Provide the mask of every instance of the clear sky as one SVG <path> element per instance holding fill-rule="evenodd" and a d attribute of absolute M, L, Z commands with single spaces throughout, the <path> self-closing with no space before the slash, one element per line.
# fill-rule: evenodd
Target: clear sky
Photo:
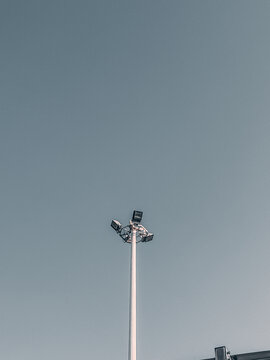
<path fill-rule="evenodd" d="M 270 2 L 261 0 L 147 1 L 71 0 L 2 0 L 0 7 L 0 150 L 1 162 L 0 269 L 0 358 L 6 360 L 123 360 L 127 359 L 128 335 L 129 265 L 130 247 L 122 242 L 109 226 L 113 217 L 127 224 L 133 209 L 144 210 L 144 225 L 155 234 L 154 242 L 138 245 L 138 360 L 196 360 L 213 356 L 215 346 L 225 345 L 234 353 L 265 350 L 270 348 L 270 220 Z"/>

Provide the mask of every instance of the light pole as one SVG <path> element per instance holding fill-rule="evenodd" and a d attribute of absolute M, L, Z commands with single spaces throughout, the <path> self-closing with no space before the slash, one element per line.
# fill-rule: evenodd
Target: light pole
<path fill-rule="evenodd" d="M 130 277 L 131 275 L 130 284 L 130 328 L 130 332 L 129 337 L 130 335 L 129 344 L 129 359 L 132 360 L 136 360 L 136 229 L 132 228 L 131 251 L 131 272 Z"/>
<path fill-rule="evenodd" d="M 132 220 L 130 220 L 129 225 L 123 227 L 118 220 L 112 220 L 111 225 L 116 232 L 118 233 L 125 243 L 131 243 L 131 260 L 130 283 L 130 308 L 129 331 L 129 360 L 136 360 L 136 244 L 139 242 L 148 242 L 152 240 L 154 235 L 148 232 L 148 230 L 140 224 L 142 218 L 143 212 L 134 210 Z"/>

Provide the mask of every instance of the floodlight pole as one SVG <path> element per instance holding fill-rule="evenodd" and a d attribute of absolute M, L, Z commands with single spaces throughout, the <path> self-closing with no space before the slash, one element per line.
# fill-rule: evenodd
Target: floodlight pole
<path fill-rule="evenodd" d="M 136 360 L 136 230 L 137 232 L 136 228 L 133 223 L 132 225 L 131 248 L 131 272 L 130 277 L 131 275 L 130 292 L 130 322 L 129 337 L 130 335 L 129 342 L 129 360 Z"/>
<path fill-rule="evenodd" d="M 134 210 L 132 218 L 128 224 L 130 225 L 122 226 L 120 222 L 116 220 L 112 220 L 111 224 L 112 228 L 116 231 L 125 243 L 131 244 L 131 252 L 130 275 L 130 293 L 129 316 L 129 339 L 128 360 L 136 360 L 136 246 L 137 242 L 148 242 L 154 239 L 153 238 L 154 234 L 149 232 L 144 226 L 140 224 L 142 218 L 143 212 L 141 211 Z"/>

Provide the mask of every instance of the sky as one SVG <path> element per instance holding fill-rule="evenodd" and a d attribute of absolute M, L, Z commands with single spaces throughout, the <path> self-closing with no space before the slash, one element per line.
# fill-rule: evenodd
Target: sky
<path fill-rule="evenodd" d="M 131 1 L 85 0 L 2 0 L 0 4 L 0 163 L 1 169 L 0 246 L 0 355 L 4 360 L 105 360 L 125 360 L 128 353 L 129 275 L 130 245 L 122 242 L 110 226 L 111 218 L 127 225 L 134 209 L 144 211 L 143 224 L 156 235 L 151 243 L 137 245 L 137 360 L 198 360 L 214 356 L 214 347 L 226 345 L 233 354 L 270 349 L 270 261 L 270 140 L 270 66 L 270 2 L 262 0 L 203 0 L 144 0 Z"/>

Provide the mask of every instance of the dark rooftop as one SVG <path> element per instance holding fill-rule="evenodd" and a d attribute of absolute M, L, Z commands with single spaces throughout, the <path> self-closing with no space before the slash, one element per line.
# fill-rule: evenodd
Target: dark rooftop
<path fill-rule="evenodd" d="M 270 350 L 266 350 L 268 351 L 263 351 L 248 353 L 239 354 L 231 355 L 230 356 L 232 360 L 270 360 Z M 203 359 L 206 360 L 215 360 L 215 358 L 210 358 L 208 359 Z"/>

